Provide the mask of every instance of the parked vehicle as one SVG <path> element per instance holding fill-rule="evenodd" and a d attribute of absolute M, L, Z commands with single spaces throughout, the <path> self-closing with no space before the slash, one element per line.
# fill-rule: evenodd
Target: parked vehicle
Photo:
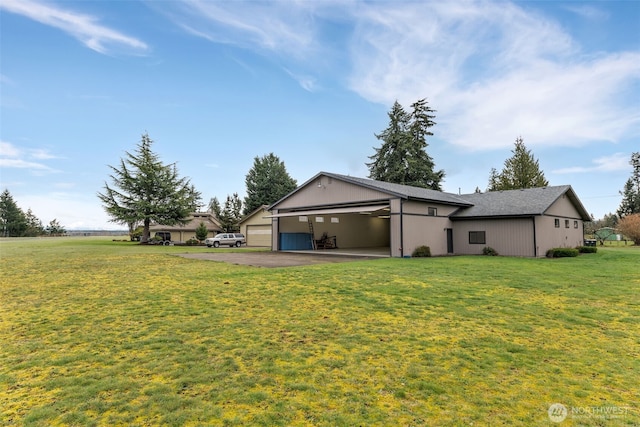
<path fill-rule="evenodd" d="M 205 239 L 205 244 L 209 247 L 218 247 L 222 245 L 227 245 L 231 247 L 239 247 L 243 244 L 246 244 L 246 240 L 244 235 L 239 233 L 222 233 L 217 235 L 214 237 Z"/>
<path fill-rule="evenodd" d="M 164 245 L 170 245 L 171 243 L 171 233 L 169 232 L 164 232 L 160 231 L 162 232 L 156 232 L 153 239 L 149 243 Z"/>

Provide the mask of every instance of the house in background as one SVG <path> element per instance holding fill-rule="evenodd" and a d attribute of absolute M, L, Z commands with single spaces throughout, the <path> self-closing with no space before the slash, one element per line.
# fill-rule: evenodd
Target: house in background
<path fill-rule="evenodd" d="M 381 247 L 391 257 L 409 256 L 417 246 L 428 245 L 433 255 L 461 254 L 480 254 L 485 247 L 491 247 L 502 255 L 534 257 L 545 256 L 547 250 L 554 247 L 575 247 L 583 244 L 583 222 L 591 220 L 589 215 L 570 186 L 553 186 L 541 188 L 459 195 L 403 185 L 324 172 L 320 172 L 286 196 L 267 208 L 271 213 L 272 228 L 271 243 L 272 250 L 302 250 L 315 248 L 314 244 L 322 235 L 331 236 L 340 250 L 371 248 L 379 251 Z"/>
<path fill-rule="evenodd" d="M 221 232 L 222 232 L 222 228 L 216 217 L 211 213 L 207 212 L 203 213 L 197 212 L 191 214 L 186 224 L 169 226 L 157 224 L 150 225 L 150 234 L 152 238 L 156 232 L 162 231 L 171 233 L 171 240 L 177 242 L 185 242 L 191 238 L 195 238 L 196 230 L 200 225 L 202 223 L 204 223 L 208 231 L 207 237 L 212 237 Z"/>
<path fill-rule="evenodd" d="M 247 215 L 240 220 L 240 232 L 245 235 L 247 246 L 262 247 L 271 247 L 272 233 L 271 226 L 272 222 L 270 218 L 268 218 L 269 212 L 267 209 L 268 205 L 263 205 Z"/>

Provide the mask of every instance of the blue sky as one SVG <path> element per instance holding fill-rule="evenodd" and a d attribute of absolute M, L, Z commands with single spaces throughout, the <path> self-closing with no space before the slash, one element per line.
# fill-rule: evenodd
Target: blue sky
<path fill-rule="evenodd" d="M 22 210 L 32 209 L 45 225 L 55 217 L 65 228 L 123 228 L 110 222 L 95 194 L 109 181 L 109 165 L 117 165 L 146 131 L 155 142 L 153 149 L 166 164 L 176 162 L 181 175 L 189 177 L 206 201 L 215 196 L 221 201 L 234 192 L 245 197 L 245 177 L 255 158 L 273 152 L 284 162 L 289 174 L 301 184 L 321 170 L 366 178 L 368 158 L 381 143 L 374 137 L 388 125 L 387 113 L 396 99 L 406 107 L 424 97 L 436 112 L 436 124 L 427 151 L 445 172 L 444 191 L 467 193 L 486 188 L 491 167 L 501 169 L 519 135 L 533 152 L 551 185 L 571 184 L 589 212 L 598 218 L 617 209 L 621 199 L 618 193 L 631 174 L 630 154 L 640 150 L 640 1 L 551 2 L 433 1 L 324 1 L 233 2 L 190 0 L 150 1 L 77 1 L 1 0 L 0 5 L 0 187 L 9 190 Z"/>

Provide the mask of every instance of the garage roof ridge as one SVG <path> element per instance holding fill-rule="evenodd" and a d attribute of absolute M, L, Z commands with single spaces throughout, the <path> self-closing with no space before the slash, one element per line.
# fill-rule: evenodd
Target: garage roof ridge
<path fill-rule="evenodd" d="M 413 199 L 438 202 L 452 205 L 463 206 L 471 206 L 472 204 L 460 197 L 454 194 L 425 188 L 375 180 L 368 178 L 362 178 L 326 172 L 322 172 L 309 181 L 312 181 L 320 175 L 324 175 L 370 188 L 388 193 L 406 199 Z"/>
<path fill-rule="evenodd" d="M 579 214 L 581 219 L 585 221 L 591 221 L 590 216 L 580 201 L 570 185 L 559 185 L 533 188 L 509 190 L 467 194 L 460 196 L 470 202 L 471 206 L 466 209 L 462 209 L 449 216 L 453 219 L 464 218 L 507 217 L 544 215 L 559 198 L 566 195 L 571 201 Z"/>

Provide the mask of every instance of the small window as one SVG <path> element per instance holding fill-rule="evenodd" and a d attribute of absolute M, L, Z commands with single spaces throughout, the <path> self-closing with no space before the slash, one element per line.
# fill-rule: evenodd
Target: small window
<path fill-rule="evenodd" d="M 578 221 L 576 220 L 574 220 L 574 228 L 577 229 L 578 227 Z"/>
<path fill-rule="evenodd" d="M 437 208 L 432 207 L 428 207 L 428 216 L 437 216 Z"/>
<path fill-rule="evenodd" d="M 554 221 L 555 228 L 559 228 L 560 226 L 560 221 L 557 217 Z"/>
<path fill-rule="evenodd" d="M 469 244 L 486 244 L 486 236 L 485 231 L 470 231 L 469 234 Z"/>
<path fill-rule="evenodd" d="M 565 228 L 569 228 L 570 226 L 570 222 L 567 218 L 567 220 L 565 220 Z"/>

